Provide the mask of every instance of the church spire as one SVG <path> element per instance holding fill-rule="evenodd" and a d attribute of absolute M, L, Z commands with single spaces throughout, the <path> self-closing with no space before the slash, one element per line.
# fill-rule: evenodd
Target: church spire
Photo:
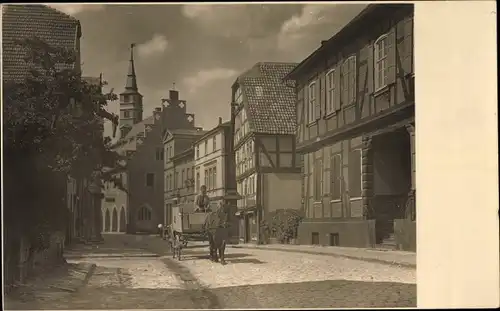
<path fill-rule="evenodd" d="M 130 53 L 129 69 L 128 70 L 127 79 L 125 89 L 130 91 L 134 91 L 137 92 L 138 90 L 136 77 L 134 64 L 133 51 L 135 44 L 131 44 Z"/>

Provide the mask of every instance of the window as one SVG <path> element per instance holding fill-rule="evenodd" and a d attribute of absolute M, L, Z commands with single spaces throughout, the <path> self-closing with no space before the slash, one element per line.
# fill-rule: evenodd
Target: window
<path fill-rule="evenodd" d="M 196 188 L 197 186 L 196 190 L 199 191 L 200 189 L 200 173 L 198 170 L 196 173 L 196 186 L 197 184 Z"/>
<path fill-rule="evenodd" d="M 258 97 L 262 97 L 263 95 L 263 88 L 260 86 L 256 86 L 255 90 L 256 92 L 256 96 Z"/>
<path fill-rule="evenodd" d="M 123 97 L 123 101 L 126 103 L 130 101 L 130 96 L 128 95 L 124 95 Z"/>
<path fill-rule="evenodd" d="M 241 89 L 242 88 L 238 87 L 235 92 L 234 98 L 235 103 L 240 104 L 241 104 L 243 100 L 242 95 Z"/>
<path fill-rule="evenodd" d="M 205 150 L 205 154 L 206 156 L 209 152 L 208 151 L 208 140 L 205 140 L 204 145 Z"/>
<path fill-rule="evenodd" d="M 379 90 L 387 85 L 387 39 L 388 41 L 387 35 L 383 35 L 375 41 L 374 48 L 374 70 L 375 90 Z"/>
<path fill-rule="evenodd" d="M 128 111 L 124 111 L 124 118 L 130 118 L 130 111 L 126 110 Z"/>
<path fill-rule="evenodd" d="M 322 199 L 323 183 L 323 170 L 322 159 L 317 159 L 315 160 L 314 173 L 314 197 L 315 201 L 319 201 Z"/>
<path fill-rule="evenodd" d="M 341 154 L 331 154 L 330 161 L 330 192 L 331 200 L 341 200 L 342 178 Z"/>
<path fill-rule="evenodd" d="M 213 151 L 217 150 L 217 148 L 216 137 L 213 137 L 212 140 L 212 147 Z"/>
<path fill-rule="evenodd" d="M 146 176 L 146 186 L 149 187 L 154 187 L 155 178 L 154 173 L 147 173 Z"/>
<path fill-rule="evenodd" d="M 206 189 L 209 189 L 209 170 L 207 169 L 205 169 L 204 181 L 204 185 L 208 188 Z"/>
<path fill-rule="evenodd" d="M 342 86 L 341 100 L 342 104 L 349 105 L 353 103 L 356 99 L 356 56 L 351 56 L 342 64 L 341 73 L 341 88 Z"/>
<path fill-rule="evenodd" d="M 196 147 L 196 158 L 198 159 L 200 156 L 200 147 L 198 144 Z"/>
<path fill-rule="evenodd" d="M 308 118 L 309 122 L 314 122 L 316 118 L 315 114 L 316 96 L 316 82 L 312 82 L 309 86 L 308 97 Z"/>
<path fill-rule="evenodd" d="M 349 165 L 348 168 L 349 190 L 350 198 L 360 198 L 362 195 L 362 178 L 361 155 L 362 157 L 361 149 L 355 149 L 350 152 L 348 160 Z"/>
<path fill-rule="evenodd" d="M 331 70 L 327 73 L 326 77 L 327 97 L 327 113 L 333 113 L 335 110 L 335 70 Z"/>
<path fill-rule="evenodd" d="M 190 173 L 190 168 L 187 168 L 186 171 L 186 180 L 192 179 L 191 178 L 191 174 L 190 176 L 191 171 Z"/>
<path fill-rule="evenodd" d="M 179 172 L 175 172 L 174 183 L 174 190 L 177 189 L 179 189 Z"/>
<path fill-rule="evenodd" d="M 181 179 L 180 188 L 183 188 L 184 187 L 185 179 L 185 169 L 182 169 L 181 174 Z"/>
<path fill-rule="evenodd" d="M 217 174 L 216 167 L 213 167 L 212 172 L 212 189 L 216 189 L 217 187 Z"/>
<path fill-rule="evenodd" d="M 164 153 L 163 148 L 157 148 L 156 151 L 156 160 L 164 160 Z"/>
<path fill-rule="evenodd" d="M 152 217 L 151 216 L 151 210 L 148 208 L 144 206 L 140 208 L 138 212 L 138 220 L 145 221 L 150 221 Z"/>

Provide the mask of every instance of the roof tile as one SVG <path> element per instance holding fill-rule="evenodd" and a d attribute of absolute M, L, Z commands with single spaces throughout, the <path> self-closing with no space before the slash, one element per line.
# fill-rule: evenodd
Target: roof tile
<path fill-rule="evenodd" d="M 74 49 L 78 40 L 79 22 L 78 20 L 66 14 L 45 5 L 12 5 L 3 5 L 2 16 L 2 44 L 3 80 L 10 80 L 18 82 L 26 77 L 29 69 L 28 65 L 24 60 L 24 53 L 19 45 L 14 41 L 17 39 L 30 38 L 35 36 L 43 40 L 51 46 L 62 47 L 69 49 Z M 59 69 L 65 69 L 70 66 L 60 64 Z"/>
<path fill-rule="evenodd" d="M 238 79 L 242 87 L 246 102 L 247 111 L 249 118 L 250 126 L 252 130 L 259 133 L 276 134 L 295 134 L 296 129 L 295 90 L 292 85 L 287 85 L 290 81 L 284 82 L 283 78 L 296 67 L 297 63 L 284 63 L 262 62 L 257 64 Z"/>

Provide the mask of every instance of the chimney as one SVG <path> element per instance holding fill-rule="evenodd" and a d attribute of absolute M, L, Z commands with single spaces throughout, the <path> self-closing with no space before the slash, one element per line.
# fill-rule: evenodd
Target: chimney
<path fill-rule="evenodd" d="M 327 40 L 322 40 L 321 43 L 321 45 L 323 45 L 327 43 Z"/>
<path fill-rule="evenodd" d="M 222 123 L 222 117 L 219 117 L 219 125 L 223 124 Z"/>
<path fill-rule="evenodd" d="M 170 90 L 169 93 L 169 99 L 173 101 L 177 101 L 179 98 L 179 92 L 175 90 Z"/>

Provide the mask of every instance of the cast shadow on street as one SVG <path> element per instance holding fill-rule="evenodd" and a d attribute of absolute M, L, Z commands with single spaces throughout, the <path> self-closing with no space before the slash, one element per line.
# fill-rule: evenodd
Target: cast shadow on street
<path fill-rule="evenodd" d="M 258 259 L 252 258 L 243 258 L 241 259 L 228 259 L 227 262 L 229 264 L 241 264 L 245 263 L 250 264 L 264 264 L 266 263 Z"/>
<path fill-rule="evenodd" d="M 187 259 L 196 260 L 202 260 L 209 259 L 209 254 L 206 253 L 208 252 L 199 252 L 195 253 L 191 252 L 189 253 L 183 254 L 183 257 Z M 251 255 L 244 253 L 233 253 L 231 254 L 226 254 L 225 257 L 228 261 L 231 259 L 247 257 L 251 256 Z"/>

